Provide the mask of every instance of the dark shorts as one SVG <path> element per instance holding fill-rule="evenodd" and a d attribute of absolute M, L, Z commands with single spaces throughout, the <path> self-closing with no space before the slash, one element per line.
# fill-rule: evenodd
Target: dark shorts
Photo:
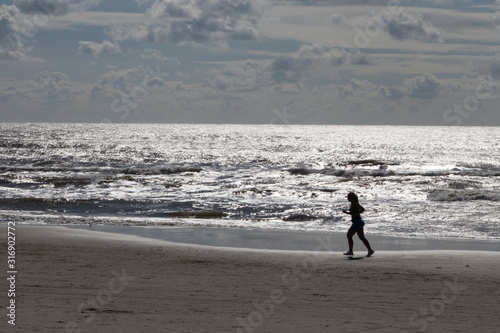
<path fill-rule="evenodd" d="M 351 230 L 356 231 L 356 232 L 360 230 L 364 227 L 365 223 L 362 219 L 363 218 L 357 218 L 354 220 L 352 220 L 352 224 L 349 230 Z"/>

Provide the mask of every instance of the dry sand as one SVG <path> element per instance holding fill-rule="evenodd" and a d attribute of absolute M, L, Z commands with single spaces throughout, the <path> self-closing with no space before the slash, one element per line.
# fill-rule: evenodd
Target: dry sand
<path fill-rule="evenodd" d="M 497 332 L 500 325 L 500 252 L 445 251 L 435 252 L 378 252 L 371 258 L 350 260 L 338 252 L 278 252 L 180 245 L 136 237 L 60 227 L 18 227 L 16 231 L 16 326 L 8 324 L 9 281 L 4 278 L 0 286 L 1 332 L 425 332 Z M 1 240 L 4 262 L 7 267 L 7 227 L 1 227 Z"/>

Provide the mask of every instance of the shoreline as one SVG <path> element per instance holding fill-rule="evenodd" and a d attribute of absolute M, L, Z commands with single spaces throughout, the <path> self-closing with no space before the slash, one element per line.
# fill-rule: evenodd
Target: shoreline
<path fill-rule="evenodd" d="M 18 271 L 16 306 L 16 326 L 7 325 L 7 315 L 0 325 L 7 332 L 47 331 L 54 332 L 275 332 L 451 332 L 495 332 L 500 322 L 496 304 L 500 296 L 499 252 L 475 251 L 379 251 L 373 257 L 352 260 L 336 251 L 296 251 L 248 249 L 182 244 L 130 235 L 55 226 L 18 226 L 16 230 Z M 6 250 L 7 230 L 0 227 L 1 245 Z M 3 292 L 0 298 L 0 309 L 6 313 L 7 293 Z M 5 279 L 0 286 L 6 291 L 8 287 Z"/>
<path fill-rule="evenodd" d="M 301 251 L 316 251 L 319 247 L 321 251 L 334 251 L 343 252 L 347 247 L 346 233 L 333 233 L 271 230 L 211 227 L 161 227 L 149 226 L 145 227 L 139 226 L 104 226 L 94 225 L 90 228 L 86 226 L 63 226 L 70 229 L 97 231 L 155 239 L 181 244 L 185 244 L 248 249 Z M 460 250 L 483 251 L 500 251 L 500 240 L 483 240 L 439 238 L 424 238 L 393 236 L 366 235 L 373 247 L 379 251 L 405 251 L 428 250 Z M 364 252 L 365 248 L 357 236 L 354 236 L 355 251 Z M 324 249 L 318 245 L 329 243 L 328 250 Z"/>

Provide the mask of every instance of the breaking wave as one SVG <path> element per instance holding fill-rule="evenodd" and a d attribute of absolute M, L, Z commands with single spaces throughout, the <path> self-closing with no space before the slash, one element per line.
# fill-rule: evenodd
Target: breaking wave
<path fill-rule="evenodd" d="M 432 191 L 428 194 L 427 198 L 432 201 L 468 201 L 475 200 L 496 201 L 500 201 L 500 193 L 498 192 L 486 190 L 468 189 L 437 189 Z"/>

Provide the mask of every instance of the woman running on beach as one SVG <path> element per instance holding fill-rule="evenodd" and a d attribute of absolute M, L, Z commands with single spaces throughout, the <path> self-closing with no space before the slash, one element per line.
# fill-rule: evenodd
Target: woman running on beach
<path fill-rule="evenodd" d="M 359 204 L 358 196 L 353 192 L 349 192 L 347 198 L 351 205 L 349 211 L 343 210 L 344 213 L 351 215 L 352 219 L 352 224 L 347 234 L 349 249 L 344 255 L 353 255 L 353 236 L 357 233 L 359 238 L 364 244 L 368 250 L 367 258 L 374 254 L 369 242 L 365 237 L 363 228 L 365 224 L 360 215 L 365 211 L 364 207 Z"/>

